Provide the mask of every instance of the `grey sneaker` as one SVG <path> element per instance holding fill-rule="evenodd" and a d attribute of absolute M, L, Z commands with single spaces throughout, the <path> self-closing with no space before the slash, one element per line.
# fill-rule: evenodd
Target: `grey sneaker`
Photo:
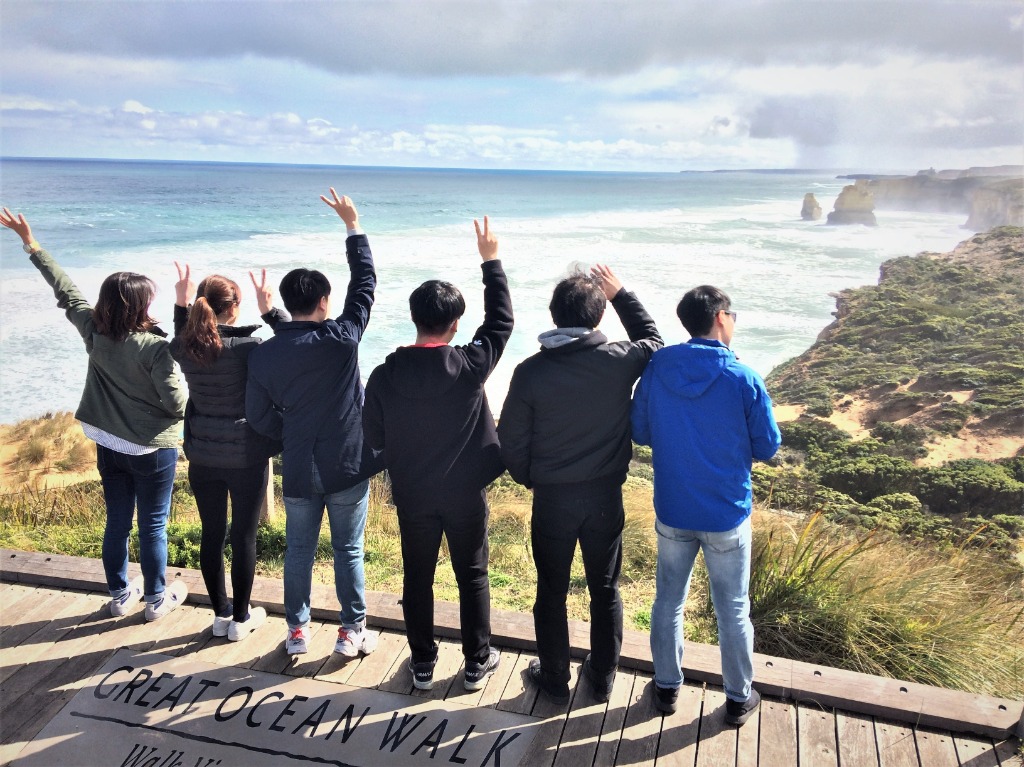
<path fill-rule="evenodd" d="M 154 621 L 163 617 L 185 602 L 188 594 L 188 587 L 182 580 L 175 580 L 165 590 L 159 601 L 147 603 L 145 610 L 145 620 Z"/>
<path fill-rule="evenodd" d="M 293 655 L 306 654 L 308 651 L 308 642 L 311 636 L 310 631 L 309 624 L 305 624 L 295 628 L 289 628 L 289 632 L 285 642 L 286 651 L 289 656 Z"/>
<path fill-rule="evenodd" d="M 414 688 L 421 690 L 431 690 L 433 685 L 433 673 L 436 662 L 436 660 L 414 663 L 410 657 L 409 666 L 412 673 Z"/>
<path fill-rule="evenodd" d="M 140 575 L 131 581 L 128 586 L 127 591 L 119 597 L 111 599 L 109 606 L 112 617 L 121 617 L 131 612 L 143 596 L 144 578 Z"/>
<path fill-rule="evenodd" d="M 474 661 L 467 661 L 465 667 L 464 686 L 467 691 L 475 691 L 483 688 L 486 684 L 487 678 L 491 676 L 498 667 L 500 663 L 500 652 L 491 646 L 486 662 L 481 664 Z"/>
<path fill-rule="evenodd" d="M 250 605 L 247 620 L 240 622 L 232 620 L 228 626 L 227 635 L 229 641 L 236 642 L 244 639 L 261 626 L 262 626 L 266 619 L 266 612 L 264 608 L 260 607 L 253 608 Z"/>
<path fill-rule="evenodd" d="M 758 709 L 761 701 L 761 697 L 755 689 L 751 688 L 750 693 L 746 701 L 742 702 L 727 699 L 726 704 L 726 713 L 725 720 L 727 724 L 739 726 L 745 723 Z"/>
<path fill-rule="evenodd" d="M 379 632 L 373 631 L 364 626 L 357 629 L 347 629 L 341 626 L 338 631 L 338 638 L 333 651 L 347 657 L 357 657 L 359 653 L 370 654 L 375 650 L 378 642 Z"/>

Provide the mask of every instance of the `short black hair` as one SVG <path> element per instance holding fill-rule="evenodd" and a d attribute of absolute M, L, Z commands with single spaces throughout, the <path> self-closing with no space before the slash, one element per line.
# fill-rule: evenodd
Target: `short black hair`
<path fill-rule="evenodd" d="M 692 337 L 701 337 L 707 335 L 712 329 L 716 315 L 721 311 L 730 309 L 731 303 L 727 294 L 715 287 L 707 285 L 703 285 L 692 289 L 684 295 L 677 306 L 676 313 L 682 324 Z"/>
<path fill-rule="evenodd" d="M 331 286 L 326 276 L 319 271 L 300 268 L 291 271 L 285 275 L 280 284 L 279 291 L 285 307 L 290 314 L 308 315 L 314 312 L 322 298 L 330 296 Z"/>
<path fill-rule="evenodd" d="M 428 280 L 415 289 L 410 295 L 409 302 L 412 320 L 419 331 L 434 335 L 447 331 L 453 323 L 465 313 L 466 306 L 464 298 L 459 289 L 450 283 L 438 280 Z"/>
<path fill-rule="evenodd" d="M 607 303 L 601 279 L 581 272 L 577 272 L 559 282 L 554 289 L 549 309 L 556 327 L 563 328 L 575 327 L 596 328 L 602 319 Z"/>

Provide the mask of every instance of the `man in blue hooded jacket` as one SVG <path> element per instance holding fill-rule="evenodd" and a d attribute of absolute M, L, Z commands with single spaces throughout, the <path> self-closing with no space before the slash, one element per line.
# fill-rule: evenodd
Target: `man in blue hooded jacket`
<path fill-rule="evenodd" d="M 725 292 L 711 286 L 700 286 L 684 294 L 676 311 L 691 341 L 656 351 L 633 396 L 632 425 L 634 442 L 652 446 L 658 556 L 655 599 L 651 617 L 651 643 L 655 674 L 655 704 L 662 713 L 674 713 L 683 676 L 683 609 L 696 556 L 703 549 L 718 627 L 728 724 L 741 725 L 756 712 L 761 699 L 753 687 L 753 629 L 749 616 L 749 587 L 752 501 L 751 461 L 771 459 L 782 442 L 773 414 L 771 401 L 759 374 L 739 362 L 730 347 L 737 317 Z"/>

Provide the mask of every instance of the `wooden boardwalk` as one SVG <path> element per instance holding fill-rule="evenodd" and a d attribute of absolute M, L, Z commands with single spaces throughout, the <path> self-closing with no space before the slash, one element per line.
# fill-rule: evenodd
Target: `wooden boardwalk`
<path fill-rule="evenodd" d="M 1019 739 L 994 729 L 995 737 L 958 731 L 979 726 L 936 728 L 914 724 L 930 716 L 922 710 L 894 718 L 858 713 L 842 705 L 843 689 L 833 689 L 828 697 L 835 708 L 800 699 L 803 695 L 765 696 L 759 715 L 738 729 L 723 725 L 724 693 L 713 683 L 689 683 L 681 690 L 679 711 L 663 718 L 653 707 L 651 673 L 625 655 L 609 703 L 595 702 L 587 683 L 578 684 L 579 662 L 573 664 L 572 698 L 569 706 L 555 706 L 525 681 L 525 670 L 531 657 L 532 620 L 503 612 L 495 618 L 496 645 L 502 648 L 501 667 L 483 690 L 471 694 L 462 688 L 462 656 L 450 625 L 452 607 L 439 605 L 440 649 L 433 691 L 414 691 L 407 665 L 408 647 L 386 594 L 368 599 L 372 623 L 385 629 L 375 653 L 349 662 L 332 653 L 336 629 L 334 608 L 318 607 L 309 653 L 294 662 L 282 651 L 286 625 L 280 611 L 280 584 L 260 580 L 253 600 L 272 611 L 267 625 L 239 644 L 211 637 L 211 615 L 196 571 L 175 571 L 193 588 L 189 603 L 161 621 L 147 625 L 140 610 L 125 618 L 110 619 L 102 580 L 97 584 L 95 561 L 0 551 L 3 581 L 0 585 L 0 764 L 8 764 L 78 691 L 86 679 L 122 647 L 206 662 L 409 695 L 411 700 L 440 699 L 537 717 L 542 720 L 530 753 L 520 763 L 529 767 L 603 765 L 678 765 L 798 767 L 940 767 L 958 765 L 981 767 L 1021 766 Z M 997 726 L 1020 721 L 1021 703 L 977 698 L 978 707 L 1011 708 Z M 333 601 L 333 589 L 316 592 L 313 603 L 326 606 Z M 883 701 L 879 710 L 896 711 Z"/>

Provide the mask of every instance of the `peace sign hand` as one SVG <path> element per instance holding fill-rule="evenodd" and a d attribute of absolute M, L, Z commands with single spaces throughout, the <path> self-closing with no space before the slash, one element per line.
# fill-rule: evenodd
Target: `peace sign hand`
<path fill-rule="evenodd" d="M 173 261 L 178 274 L 178 280 L 175 284 L 176 305 L 188 308 L 196 294 L 196 284 L 191 280 L 190 271 L 190 267 L 186 262 L 183 268 L 177 261 Z"/>
<path fill-rule="evenodd" d="M 489 230 L 489 218 L 485 215 L 482 231 L 479 222 L 474 218 L 474 224 L 477 236 L 478 251 L 484 261 L 496 260 L 498 257 L 498 238 Z"/>
<path fill-rule="evenodd" d="M 272 310 L 274 294 L 273 289 L 268 283 L 267 278 L 267 271 L 265 268 L 261 270 L 261 278 L 258 282 L 252 271 L 248 272 L 256 293 L 256 298 L 260 313 L 262 315 L 266 314 Z"/>

